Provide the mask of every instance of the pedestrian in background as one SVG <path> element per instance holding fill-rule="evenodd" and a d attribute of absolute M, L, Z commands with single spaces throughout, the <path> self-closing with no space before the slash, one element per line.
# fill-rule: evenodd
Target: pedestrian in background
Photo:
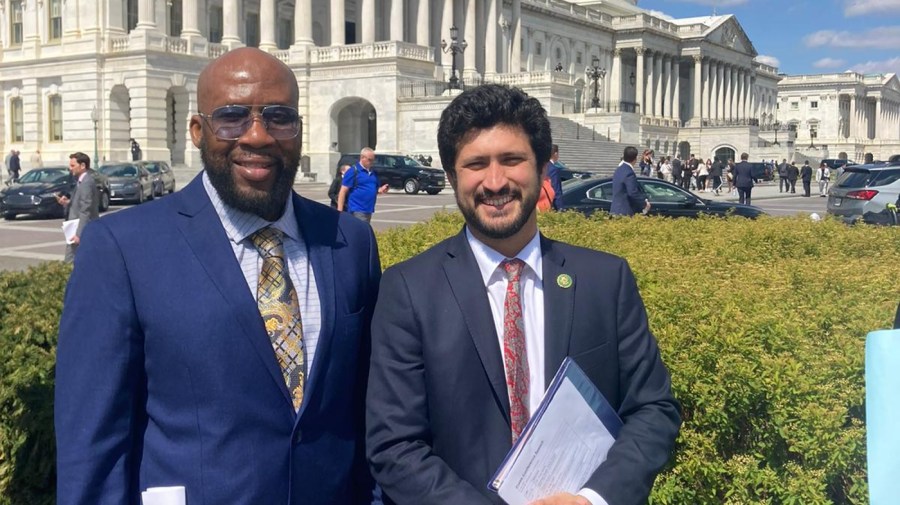
<path fill-rule="evenodd" d="M 552 144 L 550 160 L 547 166 L 547 176 L 553 191 L 552 206 L 553 210 L 562 210 L 562 188 L 561 171 L 563 166 L 559 161 L 559 148 L 557 144 Z"/>
<path fill-rule="evenodd" d="M 749 153 L 742 153 L 740 157 L 741 161 L 733 167 L 735 186 L 738 192 L 739 198 L 739 204 L 751 205 L 751 193 L 754 185 L 752 175 L 752 168 L 748 161 Z"/>
<path fill-rule="evenodd" d="M 697 187 L 699 192 L 707 192 L 707 186 L 706 188 L 707 179 L 709 174 L 708 169 L 708 164 L 702 161 L 702 160 L 698 160 L 697 173 Z"/>
<path fill-rule="evenodd" d="M 672 181 L 675 185 L 680 187 L 682 183 L 683 166 L 683 162 L 678 153 L 672 161 Z"/>
<path fill-rule="evenodd" d="M 338 205 L 338 197 L 344 175 L 351 166 L 348 164 L 343 164 L 337 171 L 329 189 L 328 193 L 331 203 L 331 207 L 337 209 Z"/>
<path fill-rule="evenodd" d="M 641 176 L 647 177 L 651 176 L 652 169 L 653 165 L 653 151 L 648 149 L 644 150 L 639 164 L 639 172 Z"/>
<path fill-rule="evenodd" d="M 633 165 L 637 157 L 637 149 L 630 146 L 624 149 L 623 160 L 615 170 L 612 181 L 612 198 L 610 210 L 610 214 L 614 215 L 631 216 L 638 212 L 648 213 L 651 205 L 646 195 L 638 183 Z"/>
<path fill-rule="evenodd" d="M 43 163 L 41 153 L 39 148 L 31 155 L 30 160 L 31 164 L 31 168 L 43 168 Z"/>
<path fill-rule="evenodd" d="M 830 175 L 830 171 L 826 163 L 822 161 L 818 170 L 817 169 L 816 177 L 819 187 L 820 197 L 826 197 L 828 192 Z"/>
<path fill-rule="evenodd" d="M 66 220 L 78 219 L 77 229 L 70 242 L 66 246 L 64 262 L 73 263 L 76 251 L 80 244 L 80 238 L 86 225 L 99 217 L 99 192 L 95 181 L 90 172 L 91 159 L 85 153 L 77 152 L 69 155 L 69 169 L 76 182 L 74 191 L 72 195 L 56 195 L 58 203 L 66 209 Z"/>
<path fill-rule="evenodd" d="M 787 168 L 787 176 L 790 188 L 790 193 L 796 193 L 796 183 L 798 179 L 799 175 L 799 170 L 796 166 L 795 162 L 792 161 Z"/>
<path fill-rule="evenodd" d="M 142 157 L 142 151 L 140 146 L 138 142 L 133 138 L 130 139 L 131 145 L 130 149 L 132 156 L 132 161 L 139 161 Z"/>
<path fill-rule="evenodd" d="M 783 159 L 781 164 L 778 165 L 779 187 L 779 193 L 786 192 L 790 191 L 790 185 L 788 177 L 788 168 L 789 166 L 786 160 L 787 159 Z"/>
<path fill-rule="evenodd" d="M 20 157 L 19 156 L 20 152 L 16 150 L 12 150 L 8 159 L 7 166 L 10 179 L 10 183 L 17 183 L 20 175 L 21 167 Z"/>
<path fill-rule="evenodd" d="M 709 176 L 712 180 L 711 185 L 711 191 L 718 195 L 720 194 L 720 190 L 722 185 L 722 177 L 723 171 L 721 159 L 717 159 L 711 163 L 709 170 Z"/>
<path fill-rule="evenodd" d="M 812 170 L 809 164 L 809 160 L 806 160 L 800 170 L 800 174 L 799 175 L 802 182 L 804 192 L 803 197 L 811 197 L 811 188 Z"/>
<path fill-rule="evenodd" d="M 348 210 L 353 216 L 370 224 L 375 209 L 377 194 L 387 193 L 389 187 L 386 183 L 379 187 L 377 174 L 371 169 L 376 159 L 374 150 L 367 147 L 361 150 L 359 161 L 348 169 L 344 176 L 338 196 L 337 211 Z"/>

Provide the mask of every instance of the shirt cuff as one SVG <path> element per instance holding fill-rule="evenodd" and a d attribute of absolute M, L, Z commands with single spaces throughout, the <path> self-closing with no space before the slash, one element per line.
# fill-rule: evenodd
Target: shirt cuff
<path fill-rule="evenodd" d="M 577 494 L 582 497 L 586 498 L 593 505 L 609 505 L 598 493 L 591 489 L 587 488 L 582 488 Z"/>

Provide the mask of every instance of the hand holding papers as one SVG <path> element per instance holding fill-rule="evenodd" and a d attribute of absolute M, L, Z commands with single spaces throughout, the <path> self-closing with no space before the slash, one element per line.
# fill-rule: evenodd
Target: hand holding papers
<path fill-rule="evenodd" d="M 566 358 L 557 373 L 537 410 L 489 484 L 489 488 L 495 491 L 510 505 L 524 505 L 538 499 L 562 492 L 577 493 L 603 461 L 623 425 L 611 406 L 572 358 Z"/>
<path fill-rule="evenodd" d="M 74 243 L 74 238 L 76 235 L 80 219 L 75 219 L 62 222 L 62 228 L 65 238 L 67 244 L 71 244 Z"/>
<path fill-rule="evenodd" d="M 142 497 L 142 505 L 186 505 L 185 490 L 184 486 L 173 486 L 169 487 L 152 487 L 141 493 Z"/>

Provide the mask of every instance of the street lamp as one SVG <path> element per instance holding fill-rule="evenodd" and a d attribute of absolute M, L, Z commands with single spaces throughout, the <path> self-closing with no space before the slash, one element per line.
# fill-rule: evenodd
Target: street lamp
<path fill-rule="evenodd" d="M 448 44 L 443 38 L 441 42 L 441 48 L 444 53 L 451 53 L 451 63 L 452 67 L 448 85 L 449 89 L 460 89 L 459 80 L 456 74 L 457 72 L 457 66 L 456 62 L 457 54 L 464 52 L 467 47 L 467 43 L 464 39 L 460 41 L 458 37 L 458 29 L 455 25 L 450 27 L 450 34 L 451 42 Z"/>
<path fill-rule="evenodd" d="M 782 123 L 777 120 L 775 120 L 773 124 L 775 134 L 775 138 L 773 144 L 773 145 L 777 145 L 780 146 L 777 136 L 779 129 L 780 131 L 781 124 Z"/>
<path fill-rule="evenodd" d="M 585 69 L 586 76 L 593 81 L 593 89 L 591 103 L 591 108 L 597 109 L 600 105 L 599 94 L 599 80 L 604 79 L 606 74 L 606 69 L 601 68 L 599 67 L 600 63 L 598 57 L 594 56 L 590 65 Z"/>
<path fill-rule="evenodd" d="M 94 139 L 94 158 L 93 162 L 95 167 L 99 166 L 98 157 L 98 113 L 96 103 L 92 108 L 91 112 L 90 117 L 93 123 Z"/>
<path fill-rule="evenodd" d="M 814 140 L 817 134 L 815 129 L 811 124 L 809 128 L 810 138 L 810 142 L 809 149 L 811 149 L 816 150 L 817 148 L 814 143 Z"/>

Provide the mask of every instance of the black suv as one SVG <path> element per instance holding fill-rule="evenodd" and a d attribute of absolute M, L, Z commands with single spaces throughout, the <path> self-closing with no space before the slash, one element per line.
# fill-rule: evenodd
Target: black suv
<path fill-rule="evenodd" d="M 388 184 L 391 189 L 402 189 L 409 194 L 416 194 L 421 190 L 431 195 L 435 195 L 445 188 L 446 182 L 443 170 L 427 167 L 410 157 L 402 155 L 376 154 L 374 163 L 371 168 L 378 177 L 378 185 Z M 337 164 L 337 169 L 346 164 L 351 166 L 359 162 L 359 153 L 355 154 L 343 154 Z"/>

